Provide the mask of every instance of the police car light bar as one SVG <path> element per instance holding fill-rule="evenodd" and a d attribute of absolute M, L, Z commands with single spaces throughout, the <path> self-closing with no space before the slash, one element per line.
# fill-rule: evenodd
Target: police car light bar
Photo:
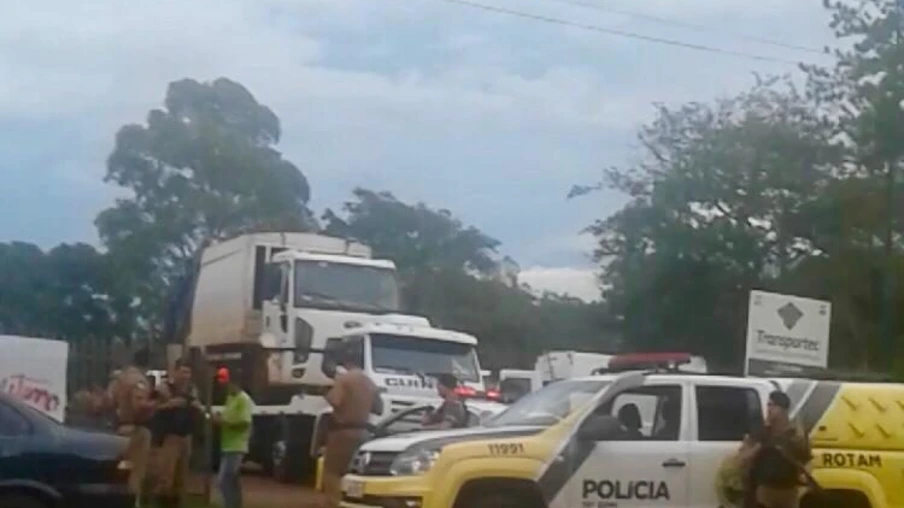
<path fill-rule="evenodd" d="M 593 373 L 606 373 L 621 372 L 633 370 L 668 370 L 673 371 L 678 370 L 679 366 L 687 364 L 692 361 L 692 355 L 689 353 L 662 352 L 664 353 L 638 353 L 619 355 L 613 357 L 609 362 L 607 367 L 596 369 Z"/>

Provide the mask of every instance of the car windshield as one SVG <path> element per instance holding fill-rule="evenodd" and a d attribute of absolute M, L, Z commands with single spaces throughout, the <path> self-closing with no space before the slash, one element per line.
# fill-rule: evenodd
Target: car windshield
<path fill-rule="evenodd" d="M 309 307 L 342 310 L 364 311 L 397 312 L 400 308 L 398 284 L 395 271 L 390 269 L 344 263 L 299 260 L 295 265 L 295 307 Z"/>
<path fill-rule="evenodd" d="M 481 379 L 474 345 L 456 342 L 417 337 L 371 333 L 371 360 L 374 371 L 380 373 L 399 373 L 432 375 L 441 374 L 452 374 L 460 381 L 477 382 Z"/>
<path fill-rule="evenodd" d="M 484 424 L 490 427 L 513 426 L 551 426 L 565 419 L 575 412 L 580 410 L 601 390 L 610 383 L 605 380 L 564 380 L 550 384 L 538 391 L 529 394 L 517 401 L 506 410 Z"/>

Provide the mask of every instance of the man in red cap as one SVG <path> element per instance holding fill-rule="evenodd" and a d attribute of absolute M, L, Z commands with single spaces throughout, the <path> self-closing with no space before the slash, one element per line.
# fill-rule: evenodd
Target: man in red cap
<path fill-rule="evenodd" d="M 213 416 L 214 423 L 219 424 L 221 429 L 221 456 L 217 482 L 223 501 L 223 508 L 242 508 L 242 496 L 240 470 L 244 456 L 248 453 L 248 448 L 251 432 L 252 415 L 254 404 L 250 396 L 237 385 L 231 378 L 229 370 L 224 367 L 217 370 L 216 381 L 225 388 L 227 394 L 223 411 Z"/>

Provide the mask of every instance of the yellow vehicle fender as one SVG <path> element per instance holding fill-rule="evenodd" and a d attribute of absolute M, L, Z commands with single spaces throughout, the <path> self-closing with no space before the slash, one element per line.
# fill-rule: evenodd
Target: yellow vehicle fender
<path fill-rule="evenodd" d="M 860 492 L 867 498 L 872 508 L 888 508 L 888 503 L 883 488 L 877 479 L 867 472 L 849 469 L 816 469 L 811 473 L 817 483 L 825 490 L 847 490 Z"/>
<path fill-rule="evenodd" d="M 477 457 L 453 463 L 441 471 L 432 471 L 429 473 L 439 475 L 446 480 L 433 483 L 439 487 L 430 494 L 432 498 L 446 501 L 439 506 L 453 507 L 457 497 L 468 484 L 473 481 L 484 481 L 490 479 L 502 479 L 523 481 L 533 483 L 542 467 L 542 462 L 536 459 L 530 458 L 508 457 L 504 458 L 492 457 Z"/>

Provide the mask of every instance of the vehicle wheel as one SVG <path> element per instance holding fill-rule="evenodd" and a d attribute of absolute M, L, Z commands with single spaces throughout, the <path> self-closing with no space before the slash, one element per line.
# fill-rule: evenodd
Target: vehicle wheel
<path fill-rule="evenodd" d="M 282 443 L 280 447 L 274 446 L 272 455 L 274 478 L 283 483 L 299 483 L 307 485 L 313 485 L 316 465 L 314 459 L 309 456 L 310 442 L 313 431 L 313 418 L 305 415 L 285 418 L 282 428 L 281 437 L 275 442 Z"/>
<path fill-rule="evenodd" d="M 468 504 L 468 508 L 537 508 L 538 504 L 521 496 L 506 494 L 487 493 L 473 496 Z"/>
<path fill-rule="evenodd" d="M 47 505 L 41 500 L 32 496 L 20 494 L 0 494 L 0 507 L 7 508 L 47 508 Z"/>
<path fill-rule="evenodd" d="M 286 456 L 286 443 L 284 439 L 274 440 L 271 448 L 270 459 L 269 458 L 270 465 L 269 469 L 272 476 L 279 481 L 285 483 L 290 481 L 290 476 L 287 469 Z"/>

